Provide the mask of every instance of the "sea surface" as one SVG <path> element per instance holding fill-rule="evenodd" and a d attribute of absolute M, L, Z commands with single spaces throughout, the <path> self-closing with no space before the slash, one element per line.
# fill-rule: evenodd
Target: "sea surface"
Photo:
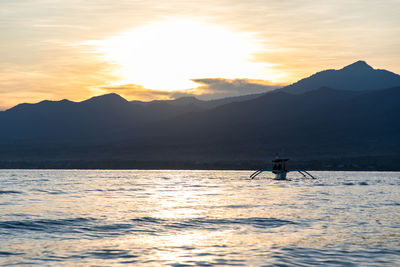
<path fill-rule="evenodd" d="M 270 173 L 263 173 L 253 180 L 249 179 L 250 171 L 158 171 L 130 170 L 125 171 L 83 170 L 0 170 L 0 265 L 59 266 L 304 266 L 400 266 L 400 172 L 311 172 L 317 179 L 305 179 L 299 174 L 289 172 L 290 181 L 274 181 Z"/>

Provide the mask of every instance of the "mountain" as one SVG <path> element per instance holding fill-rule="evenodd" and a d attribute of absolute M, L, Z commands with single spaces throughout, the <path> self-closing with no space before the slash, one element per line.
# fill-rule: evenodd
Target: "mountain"
<path fill-rule="evenodd" d="M 20 104 L 6 111 L 0 113 L 0 123 L 2 127 L 0 134 L 0 138 L 5 139 L 33 139 L 37 140 L 41 139 L 62 140 L 86 138 L 90 136 L 107 135 L 114 129 L 122 126 L 127 120 L 131 120 L 138 117 L 135 112 L 138 108 L 132 105 L 127 101 L 118 95 L 114 94 L 101 96 L 92 98 L 82 102 L 74 102 L 66 100 L 56 101 L 45 101 L 35 104 Z"/>
<path fill-rule="evenodd" d="M 0 141 L 10 139 L 17 140 L 21 139 L 52 140 L 67 140 L 71 139 L 75 140 L 80 139 L 115 138 L 124 128 L 134 128 L 137 132 L 145 125 L 172 118 L 179 115 L 207 110 L 226 103 L 230 103 L 244 99 L 253 99 L 260 95 L 253 95 L 234 97 L 207 101 L 199 100 L 193 97 L 185 97 L 174 100 L 152 101 L 148 102 L 134 101 L 129 101 L 114 93 L 97 96 L 81 102 L 73 102 L 68 100 L 54 101 L 50 101 L 46 100 L 35 104 L 20 104 L 3 112 L 0 112 L 0 124 L 3 128 L 0 132 Z"/>
<path fill-rule="evenodd" d="M 68 142 L 72 140 L 76 141 L 108 137 L 113 138 L 124 128 L 133 125 L 139 128 L 143 125 L 165 119 L 195 110 L 195 108 L 170 105 L 166 103 L 156 103 L 145 105 L 138 103 L 131 103 L 117 94 L 112 93 L 107 95 L 97 96 L 81 102 L 74 102 L 66 100 L 56 101 L 45 101 L 35 104 L 21 104 L 3 112 L 0 112 L 0 123 L 2 130 L 0 133 L 0 140 L 11 140 L 31 139 L 37 141 L 55 140 L 59 142 L 63 140 Z"/>
<path fill-rule="evenodd" d="M 378 81 L 385 86 L 390 79 L 374 80 L 374 88 L 352 90 L 329 86 L 321 86 L 302 93 L 293 93 L 280 90 L 259 95 L 212 101 L 204 101 L 190 97 L 168 101 L 130 102 L 118 95 L 112 94 L 95 97 L 81 102 L 63 101 L 45 101 L 35 104 L 21 104 L 0 113 L 0 168 L 197 168 L 262 168 L 276 152 L 282 149 L 300 166 L 323 169 L 327 166 L 351 166 L 345 168 L 400 170 L 400 125 L 398 121 L 400 114 L 400 86 L 385 88 L 379 86 Z M 331 75 L 348 76 L 347 81 L 353 81 L 369 72 L 377 72 L 364 62 L 357 62 L 340 70 L 320 72 L 327 77 Z M 316 74 L 299 82 L 315 81 L 321 75 Z M 386 77 L 389 71 L 377 71 Z M 319 79 L 324 83 L 330 79 Z"/>
<path fill-rule="evenodd" d="M 256 149 L 258 145 L 276 149 L 287 146 L 299 147 L 304 146 L 309 148 L 318 149 L 327 144 L 333 145 L 328 150 L 334 150 L 348 142 L 361 143 L 369 138 L 381 139 L 382 145 L 387 141 L 387 148 L 392 140 L 400 136 L 400 124 L 396 122 L 400 112 L 400 107 L 397 101 L 400 97 L 400 87 L 391 88 L 368 92 L 358 92 L 332 89 L 325 87 L 299 95 L 295 95 L 279 91 L 265 95 L 253 100 L 229 104 L 201 113 L 183 115 L 164 124 L 163 137 L 170 131 L 170 136 L 178 140 L 184 138 L 190 143 L 213 144 L 218 141 L 219 145 L 224 144 L 238 147 L 243 145 L 247 147 L 253 144 Z M 380 134 L 387 134 L 385 141 Z M 396 145 L 400 144 L 400 139 Z"/>
<path fill-rule="evenodd" d="M 203 110 L 214 108 L 221 105 L 248 100 L 257 98 L 265 94 L 264 92 L 259 94 L 254 94 L 238 96 L 222 98 L 221 99 L 205 100 L 201 100 L 195 97 L 191 96 L 187 97 L 183 97 L 172 100 L 155 100 L 148 102 L 135 101 L 131 101 L 131 103 L 140 103 L 141 105 L 160 104 L 167 104 L 175 106 L 189 106 L 194 107 L 198 110 L 202 109 Z"/>
<path fill-rule="evenodd" d="M 387 70 L 374 69 L 364 61 L 358 61 L 338 70 L 325 70 L 314 74 L 295 83 L 280 89 L 282 91 L 295 94 L 301 94 L 324 86 L 344 90 L 362 91 L 400 86 L 400 76 Z"/>
<path fill-rule="evenodd" d="M 137 136 L 135 140 L 126 140 L 118 149 L 130 151 L 124 158 L 146 161 L 165 162 L 196 162 L 202 166 L 228 166 L 232 168 L 269 167 L 268 163 L 275 153 L 283 150 L 295 163 L 306 162 L 305 165 L 296 165 L 305 168 L 324 168 L 323 166 L 339 166 L 356 169 L 383 169 L 400 170 L 400 125 L 397 121 L 400 114 L 400 107 L 397 102 L 400 97 L 400 87 L 363 92 L 340 90 L 324 87 L 301 95 L 295 95 L 279 91 L 252 100 L 228 104 L 203 112 L 185 114 L 148 128 L 145 135 Z"/>

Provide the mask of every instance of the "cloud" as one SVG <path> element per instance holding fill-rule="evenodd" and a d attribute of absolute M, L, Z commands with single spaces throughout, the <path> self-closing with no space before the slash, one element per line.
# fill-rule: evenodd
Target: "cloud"
<path fill-rule="evenodd" d="M 194 89 L 170 91 L 150 89 L 144 87 L 140 85 L 134 84 L 124 84 L 126 85 L 106 86 L 99 87 L 100 92 L 107 93 L 113 92 L 121 95 L 125 97 L 130 100 L 139 100 L 143 101 L 160 100 L 166 100 L 173 99 L 186 96 L 195 96 L 194 92 L 191 91 Z"/>
<path fill-rule="evenodd" d="M 280 84 L 272 84 L 271 82 L 263 80 L 245 79 L 235 79 L 213 78 L 205 78 L 203 79 L 193 79 L 194 82 L 200 84 L 200 86 L 184 90 L 176 90 L 170 91 L 149 89 L 137 84 L 130 84 L 111 86 L 104 86 L 98 87 L 99 93 L 111 93 L 111 92 L 119 94 L 131 100 L 139 100 L 143 101 L 176 99 L 177 98 L 189 96 L 194 96 L 206 100 L 242 95 L 262 93 L 284 86 Z"/>
<path fill-rule="evenodd" d="M 60 100 L 66 98 L 75 101 L 80 101 L 90 97 L 98 91 L 91 88 L 97 88 L 116 79 L 112 72 L 113 66 L 98 60 L 90 55 L 81 55 L 82 62 L 71 61 L 70 58 L 76 56 L 76 49 L 72 48 L 59 50 L 57 49 L 47 53 L 45 59 L 42 61 L 24 65 L 20 64 L 0 63 L 0 110 L 9 108 L 20 103 L 25 102 L 31 103 L 41 101 L 45 99 L 50 100 Z"/>
<path fill-rule="evenodd" d="M 204 99 L 208 99 L 226 97 L 241 95 L 253 94 L 262 93 L 273 90 L 279 88 L 283 86 L 283 84 L 274 84 L 268 81 L 263 80 L 249 79 L 234 79 L 212 78 L 205 78 L 203 79 L 195 79 L 191 80 L 201 85 L 199 87 L 195 88 L 195 92 Z"/>
<path fill-rule="evenodd" d="M 371 1 L 357 0 L 318 1 L 312 0 L 285 1 L 263 0 L 246 1 L 240 0 L 223 0 L 183 1 L 179 0 L 161 1 L 157 0 L 119 1 L 117 6 L 112 0 L 83 1 L 77 0 L 61 1 L 39 0 L 1 0 L 0 9 L 1 22 L 0 27 L 1 36 L 0 49 L 0 109 L 10 107 L 21 102 L 32 102 L 47 99 L 55 100 L 65 98 L 78 101 L 108 90 L 101 86 L 120 81 L 119 77 L 111 77 L 111 67 L 88 47 L 74 47 L 70 45 L 92 40 L 102 40 L 126 31 L 169 17 L 191 17 L 213 24 L 220 25 L 236 32 L 252 33 L 265 49 L 254 57 L 255 62 L 273 64 L 272 70 L 288 74 L 279 81 L 292 82 L 321 70 L 331 68 L 339 68 L 361 58 L 371 63 L 374 67 L 388 69 L 400 74 L 398 46 L 400 39 L 400 26 L 398 16 L 400 9 L 399 0 Z M 244 79 L 239 80 L 213 79 L 196 79 L 200 86 L 189 90 L 168 92 L 143 88 L 131 85 L 121 90 L 131 97 L 154 98 L 173 98 L 180 95 L 194 95 L 213 98 L 237 94 L 249 94 L 269 90 L 268 84 Z M 273 79 L 266 74 L 265 79 Z"/>

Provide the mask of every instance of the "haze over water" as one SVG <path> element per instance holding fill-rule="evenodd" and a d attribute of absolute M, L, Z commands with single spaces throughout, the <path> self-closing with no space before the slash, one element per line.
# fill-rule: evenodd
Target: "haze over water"
<path fill-rule="evenodd" d="M 285 265 L 314 266 L 318 265 L 353 266 L 394 266 L 400 264 L 400 172 L 312 172 L 318 179 L 302 179 L 299 174 L 289 173 L 290 181 L 273 181 L 267 172 L 253 180 L 249 179 L 250 171 L 151 171 L 1 170 L 0 178 L 0 265 L 94 265 L 98 266 L 127 265 L 156 266 L 254 266 Z"/>

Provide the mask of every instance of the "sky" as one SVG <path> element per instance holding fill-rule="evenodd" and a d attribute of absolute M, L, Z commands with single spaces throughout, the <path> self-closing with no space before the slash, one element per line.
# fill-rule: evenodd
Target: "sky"
<path fill-rule="evenodd" d="M 208 99 L 264 92 L 286 85 L 325 69 L 338 69 L 358 60 L 364 60 L 373 67 L 400 73 L 400 0 L 256 0 L 248 1 L 230 0 L 172 1 L 108 0 L 0 0 L 0 111 L 24 102 L 33 103 L 46 99 L 51 100 L 69 99 L 77 102 L 98 95 L 115 92 L 129 100 L 171 99 L 183 96 L 194 95 L 201 99 Z"/>

